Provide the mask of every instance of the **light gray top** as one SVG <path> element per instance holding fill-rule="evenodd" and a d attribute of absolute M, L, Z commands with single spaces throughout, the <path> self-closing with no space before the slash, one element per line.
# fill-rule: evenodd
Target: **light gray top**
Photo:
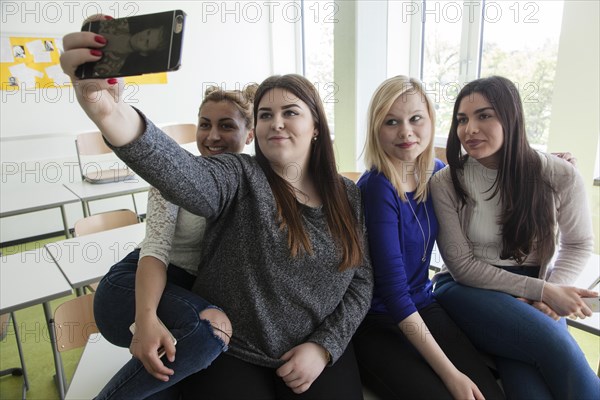
<path fill-rule="evenodd" d="M 338 270 L 341 259 L 338 248 L 328 229 L 322 206 L 313 208 L 300 205 L 305 230 L 313 247 L 313 255 L 303 254 L 295 258 L 291 257 L 287 241 L 287 232 L 280 229 L 275 200 L 266 177 L 254 157 L 244 154 L 227 154 L 211 157 L 194 156 L 182 148 L 147 119 L 145 133 L 131 143 L 114 150 L 134 171 L 160 190 L 166 199 L 196 214 L 204 216 L 208 223 L 203 245 L 203 254 L 194 290 L 225 311 L 232 322 L 234 332 L 228 353 L 248 362 L 274 368 L 282 364 L 279 358 L 294 346 L 310 341 L 320 344 L 331 353 L 333 362 L 339 358 L 370 306 L 373 283 L 372 272 L 366 246 L 363 265 L 342 272 Z M 343 177 L 349 200 L 366 238 L 359 190 L 353 182 Z"/>
<path fill-rule="evenodd" d="M 495 225 L 488 225 L 498 214 L 497 198 L 486 200 L 489 196 L 484 193 L 493 181 L 496 171 L 486 168 L 477 161 L 469 159 L 459 177 L 470 198 L 462 208 L 453 186 L 449 167 L 445 167 L 431 179 L 431 189 L 436 213 L 440 226 L 437 242 L 445 264 L 444 268 L 439 274 L 450 273 L 457 282 L 470 286 L 500 291 L 533 300 L 541 301 L 544 281 L 560 284 L 572 284 L 585 266 L 593 247 L 593 235 L 590 212 L 583 180 L 577 171 L 570 163 L 548 154 L 540 153 L 544 175 L 554 189 L 553 199 L 557 226 L 555 226 L 559 241 L 553 263 L 541 265 L 539 278 L 526 277 L 508 272 L 494 265 L 518 265 L 514 260 L 500 260 L 497 235 L 499 231 Z M 526 264 L 539 263 L 539 257 L 532 251 Z M 473 224 L 481 225 L 474 228 Z M 491 204 L 481 204 L 486 201 Z"/>
<path fill-rule="evenodd" d="M 155 187 L 149 190 L 146 225 L 146 236 L 141 244 L 140 257 L 152 256 L 160 260 L 167 266 L 171 263 L 196 276 L 201 258 L 201 246 L 207 221 L 202 217 L 193 214 L 167 201 Z"/>

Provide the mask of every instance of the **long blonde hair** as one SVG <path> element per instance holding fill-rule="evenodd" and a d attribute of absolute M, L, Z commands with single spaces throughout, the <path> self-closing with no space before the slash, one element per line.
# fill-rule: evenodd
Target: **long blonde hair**
<path fill-rule="evenodd" d="M 375 169 L 385 175 L 395 188 L 403 201 L 407 201 L 402 177 L 395 167 L 391 159 L 383 149 L 379 137 L 379 132 L 386 116 L 397 98 L 406 93 L 419 93 L 426 104 L 433 130 L 435 126 L 435 112 L 432 102 L 425 92 L 419 80 L 400 75 L 386 80 L 377 88 L 371 100 L 368 111 L 367 134 L 365 149 L 365 162 L 368 169 Z M 425 150 L 418 156 L 416 161 L 417 187 L 415 193 L 415 200 L 419 202 L 426 201 L 428 194 L 428 182 L 432 175 L 434 167 L 434 158 L 433 131 L 431 139 Z"/>

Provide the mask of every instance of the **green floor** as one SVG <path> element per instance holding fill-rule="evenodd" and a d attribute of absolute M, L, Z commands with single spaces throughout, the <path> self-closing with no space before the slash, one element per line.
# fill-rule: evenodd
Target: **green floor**
<path fill-rule="evenodd" d="M 31 400 L 40 399 L 46 400 L 59 398 L 57 389 L 54 383 L 53 378 L 55 371 L 46 323 L 44 319 L 43 309 L 40 304 L 23 310 L 17 311 L 15 315 L 19 327 L 30 387 L 26 398 Z M 592 368 L 597 370 L 600 357 L 600 338 L 594 335 L 574 329 L 569 330 L 581 346 Z M 0 342 L 0 370 L 12 367 L 19 366 L 19 358 L 12 324 L 10 324 L 7 334 Z M 5 376 L 0 378 L 0 400 L 21 399 L 23 377 Z M 81 349 L 66 352 L 62 354 L 65 373 L 69 381 L 81 354 Z M 8 248 L 2 249 L 2 253 L 6 255 L 32 248 L 28 245 L 15 248 Z M 73 297 L 69 296 L 51 302 L 52 311 L 59 304 Z M 48 242 L 58 240 L 63 238 L 52 238 Z M 40 246 L 39 242 L 31 246 Z"/>

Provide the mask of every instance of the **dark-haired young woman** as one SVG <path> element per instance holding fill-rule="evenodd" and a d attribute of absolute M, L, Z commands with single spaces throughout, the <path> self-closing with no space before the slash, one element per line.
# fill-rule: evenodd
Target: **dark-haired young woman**
<path fill-rule="evenodd" d="M 583 318 L 592 314 L 582 298 L 598 294 L 571 286 L 586 263 L 593 245 L 591 221 L 583 180 L 571 164 L 554 156 L 534 151 L 527 141 L 521 100 L 514 84 L 505 78 L 495 76 L 470 82 L 460 91 L 455 104 L 447 148 L 448 166 L 432 178 L 431 189 L 440 229 L 437 240 L 447 269 L 436 276 L 434 292 L 438 300 L 476 346 L 494 356 L 508 399 L 593 399 L 600 395 L 600 380 L 591 369 L 578 345 L 568 332 L 563 317 L 571 315 Z"/>
<path fill-rule="evenodd" d="M 124 85 L 121 80 L 78 80 L 73 73 L 83 63 L 98 60 L 97 51 L 104 47 L 88 31 L 65 35 L 61 66 L 74 82 L 79 103 L 120 157 L 143 178 L 159 189 L 166 199 L 206 219 L 208 224 L 203 243 L 203 253 L 193 290 L 212 304 L 218 304 L 229 318 L 234 332 L 227 352 L 215 359 L 208 368 L 187 378 L 191 399 L 199 396 L 223 399 L 273 399 L 296 398 L 299 393 L 306 399 L 362 399 L 362 386 L 350 339 L 369 308 L 373 285 L 372 272 L 365 243 L 366 238 L 359 190 L 354 183 L 338 174 L 329 130 L 322 102 L 314 86 L 304 77 L 297 75 L 274 76 L 265 80 L 257 89 L 253 108 L 256 156 L 229 153 L 210 157 L 193 156 L 164 134 L 148 119 L 117 95 Z M 177 373 L 179 357 L 166 365 Z"/>

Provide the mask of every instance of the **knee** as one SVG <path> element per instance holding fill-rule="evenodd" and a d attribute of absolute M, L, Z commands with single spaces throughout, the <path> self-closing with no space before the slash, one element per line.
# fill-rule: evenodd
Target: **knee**
<path fill-rule="evenodd" d="M 225 344 L 228 345 L 232 334 L 232 326 L 230 321 L 226 314 L 222 311 L 218 309 L 214 308 L 208 308 L 199 313 L 201 319 L 209 321 L 212 326 L 214 334 L 222 339 Z"/>

